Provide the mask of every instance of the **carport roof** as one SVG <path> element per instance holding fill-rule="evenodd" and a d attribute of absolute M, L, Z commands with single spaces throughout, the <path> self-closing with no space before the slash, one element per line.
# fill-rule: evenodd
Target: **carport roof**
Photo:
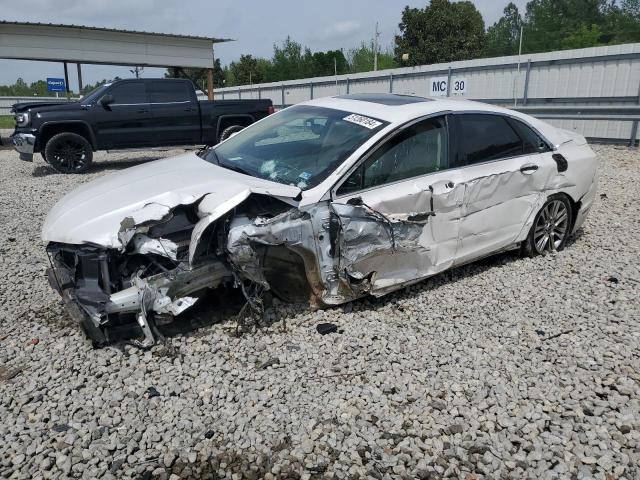
<path fill-rule="evenodd" d="M 98 31 L 109 32 L 146 35 L 187 39 L 207 40 L 213 43 L 218 43 L 234 41 L 234 39 L 210 37 L 178 34 L 151 32 L 100 27 L 69 24 L 60 24 L 36 22 L 21 22 L 0 20 L 0 25 L 4 24 L 8 25 L 25 26 L 52 27 L 66 28 Z"/>
<path fill-rule="evenodd" d="M 9 59 L 64 62 L 84 64 L 129 65 L 135 66 L 166 67 L 211 68 L 213 64 L 213 44 L 230 41 L 230 39 L 210 37 L 124 30 L 111 28 L 45 23 L 35 23 L 11 21 L 0 21 L 0 58 Z"/>

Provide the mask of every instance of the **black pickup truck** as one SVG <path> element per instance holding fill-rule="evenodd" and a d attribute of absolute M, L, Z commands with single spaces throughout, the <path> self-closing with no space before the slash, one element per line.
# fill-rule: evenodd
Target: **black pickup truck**
<path fill-rule="evenodd" d="M 61 103 L 32 102 L 15 104 L 12 110 L 15 115 L 16 127 L 11 139 L 22 160 L 32 161 L 34 152 L 40 152 L 47 163 L 62 173 L 78 173 L 86 171 L 91 164 L 94 151 L 152 147 L 190 145 L 212 145 L 273 112 L 272 102 L 268 100 L 242 100 L 198 101 L 193 82 L 185 79 L 130 79 L 117 81 L 99 87 L 77 101 Z"/>

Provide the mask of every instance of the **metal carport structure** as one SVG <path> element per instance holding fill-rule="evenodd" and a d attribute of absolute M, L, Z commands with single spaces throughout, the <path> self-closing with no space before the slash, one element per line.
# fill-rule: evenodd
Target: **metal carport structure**
<path fill-rule="evenodd" d="M 126 66 L 170 67 L 185 68 L 208 68 L 208 97 L 213 99 L 213 83 L 212 70 L 214 58 L 213 44 L 230 41 L 232 39 L 135 31 L 74 25 L 0 21 L 0 58 L 7 59 L 63 62 L 68 95 L 68 63 L 77 63 L 79 88 L 82 88 L 81 64 L 96 64 Z"/>

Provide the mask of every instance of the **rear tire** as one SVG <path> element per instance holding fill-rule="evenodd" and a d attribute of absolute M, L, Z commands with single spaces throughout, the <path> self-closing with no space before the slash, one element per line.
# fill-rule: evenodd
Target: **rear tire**
<path fill-rule="evenodd" d="M 64 132 L 51 137 L 47 143 L 44 151 L 47 162 L 56 170 L 61 173 L 83 173 L 91 166 L 93 152 L 91 144 L 83 136 L 73 133 Z"/>
<path fill-rule="evenodd" d="M 232 134 L 237 133 L 245 128 L 244 126 L 240 125 L 233 125 L 228 127 L 223 130 L 220 136 L 220 142 L 224 141 L 225 140 L 231 136 Z"/>
<path fill-rule="evenodd" d="M 46 156 L 44 151 L 40 152 L 40 153 L 42 157 L 46 164 L 47 163 L 48 163 Z"/>
<path fill-rule="evenodd" d="M 522 248 L 524 254 L 530 256 L 543 255 L 551 251 L 562 251 L 571 232 L 572 220 L 573 214 L 570 201 L 565 194 L 557 194 L 549 197 L 543 206 L 537 214 L 527 237 Z"/>

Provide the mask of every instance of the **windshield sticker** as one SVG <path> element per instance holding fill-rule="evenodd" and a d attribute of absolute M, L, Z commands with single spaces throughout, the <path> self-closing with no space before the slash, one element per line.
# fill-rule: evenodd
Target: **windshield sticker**
<path fill-rule="evenodd" d="M 351 114 L 343 118 L 343 120 L 365 127 L 369 129 L 375 129 L 383 123 L 368 117 L 356 114 Z"/>
<path fill-rule="evenodd" d="M 308 181 L 313 175 L 312 173 L 308 172 L 305 171 L 300 174 L 298 178 L 299 178 L 305 181 Z"/>

